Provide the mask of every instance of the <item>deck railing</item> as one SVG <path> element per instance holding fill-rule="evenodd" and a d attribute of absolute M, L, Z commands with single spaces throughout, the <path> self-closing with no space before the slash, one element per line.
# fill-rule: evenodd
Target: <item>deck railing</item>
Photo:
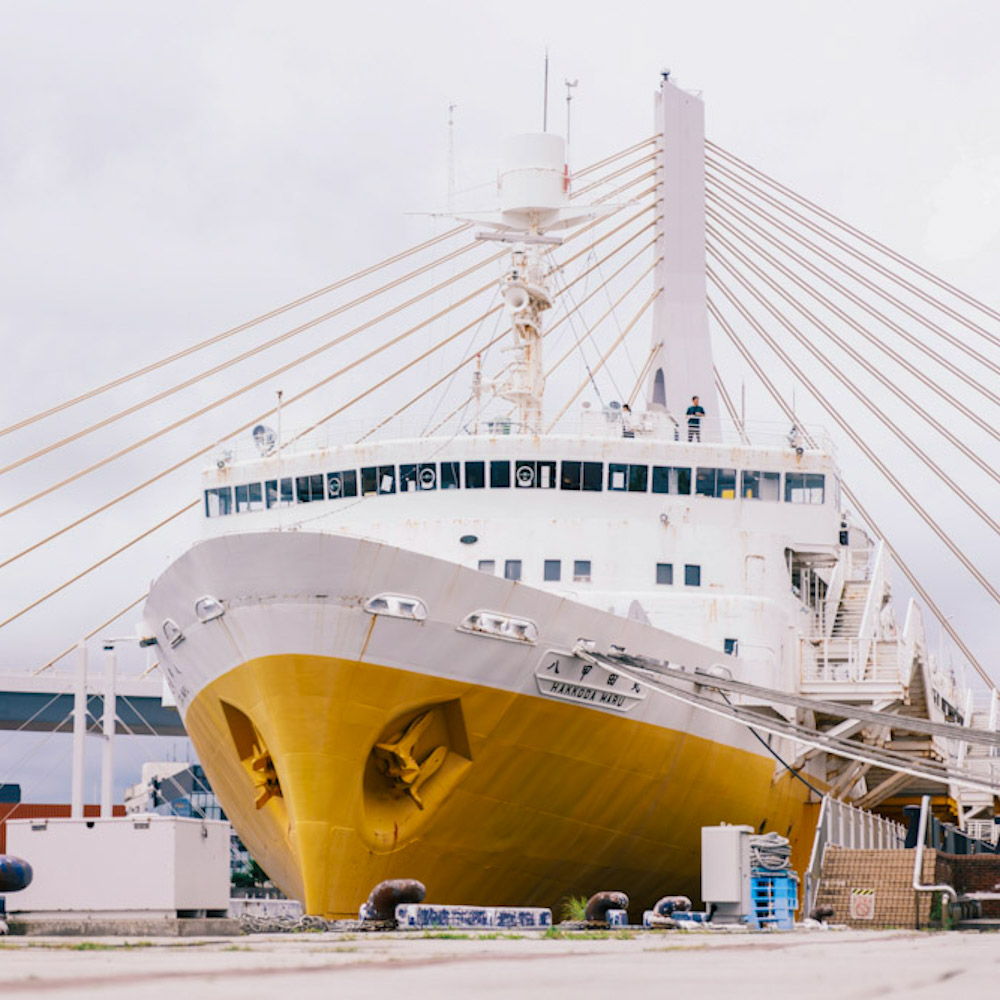
<path fill-rule="evenodd" d="M 908 680 L 905 646 L 901 640 L 867 640 L 822 637 L 801 640 L 801 683 L 805 691 L 811 685 L 846 684 L 906 684 Z"/>

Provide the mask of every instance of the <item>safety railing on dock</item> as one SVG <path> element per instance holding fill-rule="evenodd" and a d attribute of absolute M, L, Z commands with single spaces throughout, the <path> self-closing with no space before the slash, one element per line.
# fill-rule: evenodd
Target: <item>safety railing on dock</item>
<path fill-rule="evenodd" d="M 892 850 L 905 848 L 906 830 L 903 825 L 828 796 L 823 797 L 809 863 L 803 882 L 803 913 L 807 916 L 814 906 L 819 887 L 824 854 L 828 846 L 837 846 L 854 849 Z"/>

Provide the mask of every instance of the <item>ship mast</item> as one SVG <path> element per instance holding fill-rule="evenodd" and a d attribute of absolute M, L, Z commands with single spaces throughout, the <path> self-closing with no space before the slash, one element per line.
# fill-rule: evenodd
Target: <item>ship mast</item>
<path fill-rule="evenodd" d="M 488 226 L 475 237 L 512 244 L 510 262 L 499 285 L 511 323 L 515 358 L 505 379 L 489 385 L 498 395 L 514 404 L 519 433 L 542 434 L 545 380 L 542 358 L 542 314 L 553 305 L 548 287 L 546 254 L 551 246 L 561 244 L 561 237 L 546 234 L 567 228 L 609 210 L 607 206 L 572 206 L 568 200 L 569 184 L 565 139 L 552 133 L 533 133 L 516 136 L 507 143 L 504 165 L 499 176 L 499 211 L 462 217 Z M 481 377 L 473 392 L 488 382 Z"/>

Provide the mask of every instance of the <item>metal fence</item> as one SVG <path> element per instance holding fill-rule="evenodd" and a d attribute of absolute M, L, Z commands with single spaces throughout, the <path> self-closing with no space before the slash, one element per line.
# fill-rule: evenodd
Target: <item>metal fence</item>
<path fill-rule="evenodd" d="M 810 861 L 804 877 L 803 913 L 806 917 L 814 906 L 819 887 L 825 849 L 830 845 L 856 849 L 896 850 L 905 848 L 906 834 L 905 826 L 828 796 L 824 796 L 819 814 Z"/>

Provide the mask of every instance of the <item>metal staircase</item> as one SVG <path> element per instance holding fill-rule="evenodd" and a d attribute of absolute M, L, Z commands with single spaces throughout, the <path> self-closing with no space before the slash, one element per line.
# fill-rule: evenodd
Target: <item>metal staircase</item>
<path fill-rule="evenodd" d="M 830 639 L 854 639 L 858 637 L 864 615 L 870 587 L 869 580 L 845 582 L 841 600 L 836 612 L 830 635 Z"/>

